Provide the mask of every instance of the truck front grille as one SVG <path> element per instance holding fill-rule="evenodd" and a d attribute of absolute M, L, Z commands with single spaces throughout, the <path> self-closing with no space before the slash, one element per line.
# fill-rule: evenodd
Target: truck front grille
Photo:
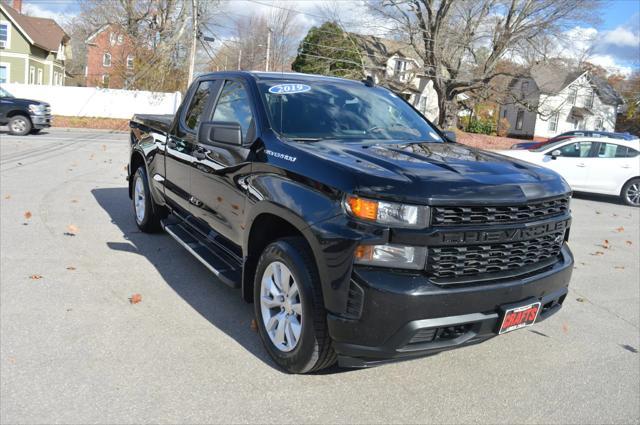
<path fill-rule="evenodd" d="M 527 240 L 513 242 L 489 244 L 460 246 L 429 247 L 427 272 L 429 276 L 437 281 L 441 280 L 445 283 L 472 276 L 498 274 L 506 272 L 531 269 L 538 265 L 544 265 L 557 258 L 564 242 L 564 230 L 562 230 Z"/>
<path fill-rule="evenodd" d="M 437 206 L 432 208 L 433 219 L 432 224 L 435 226 L 446 226 L 475 225 L 499 223 L 519 223 L 544 219 L 561 215 L 567 212 L 569 208 L 569 197 L 564 197 L 548 200 L 540 201 L 518 206 L 484 206 L 462 207 L 445 207 Z"/>

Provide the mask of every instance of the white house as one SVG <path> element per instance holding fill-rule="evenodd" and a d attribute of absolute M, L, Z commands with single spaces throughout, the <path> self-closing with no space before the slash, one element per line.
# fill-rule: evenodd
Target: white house
<path fill-rule="evenodd" d="M 622 103 L 622 99 L 606 81 L 588 71 L 571 71 L 559 65 L 539 65 L 532 68 L 529 75 L 515 78 L 511 82 L 511 97 L 500 107 L 500 117 L 507 119 L 510 125 L 508 135 L 512 137 L 527 138 L 550 138 L 567 131 L 578 129 L 585 130 L 615 131 L 618 106 Z"/>
<path fill-rule="evenodd" d="M 430 78 L 422 73 L 422 64 L 418 54 L 408 44 L 392 40 L 376 37 L 351 33 L 350 35 L 358 45 L 365 70 L 374 80 L 377 84 L 381 84 L 391 89 L 402 96 L 431 121 L 436 121 L 439 111 L 437 100 L 437 94 L 433 88 L 433 83 Z"/>

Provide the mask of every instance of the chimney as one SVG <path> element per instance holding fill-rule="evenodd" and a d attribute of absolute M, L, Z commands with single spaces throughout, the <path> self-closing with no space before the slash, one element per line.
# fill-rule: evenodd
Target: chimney
<path fill-rule="evenodd" d="M 18 13 L 22 13 L 22 0 L 13 0 L 13 6 L 12 4 L 13 9 L 15 9 Z"/>

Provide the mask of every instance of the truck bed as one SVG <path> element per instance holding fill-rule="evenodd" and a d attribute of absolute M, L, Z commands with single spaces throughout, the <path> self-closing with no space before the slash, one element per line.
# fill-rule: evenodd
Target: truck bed
<path fill-rule="evenodd" d="M 153 130 L 167 134 L 173 121 L 174 115 L 172 114 L 135 114 L 132 119 L 130 123 L 135 123 L 146 127 L 151 130 Z"/>

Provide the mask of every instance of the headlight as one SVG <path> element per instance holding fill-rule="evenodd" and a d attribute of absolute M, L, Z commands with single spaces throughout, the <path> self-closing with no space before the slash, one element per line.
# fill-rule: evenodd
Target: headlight
<path fill-rule="evenodd" d="M 385 225 L 397 227 L 424 228 L 428 226 L 430 213 L 429 207 L 425 206 L 411 205 L 372 200 L 349 195 L 345 199 L 345 208 L 349 214 L 355 217 Z"/>
<path fill-rule="evenodd" d="M 360 245 L 356 250 L 355 263 L 370 266 L 379 266 L 384 267 L 420 270 L 425 268 L 427 256 L 427 248 L 423 247 L 392 245 Z"/>
<path fill-rule="evenodd" d="M 36 104 L 30 104 L 29 107 L 29 111 L 32 113 L 36 114 L 40 114 L 44 113 L 46 109 L 44 105 Z"/>

